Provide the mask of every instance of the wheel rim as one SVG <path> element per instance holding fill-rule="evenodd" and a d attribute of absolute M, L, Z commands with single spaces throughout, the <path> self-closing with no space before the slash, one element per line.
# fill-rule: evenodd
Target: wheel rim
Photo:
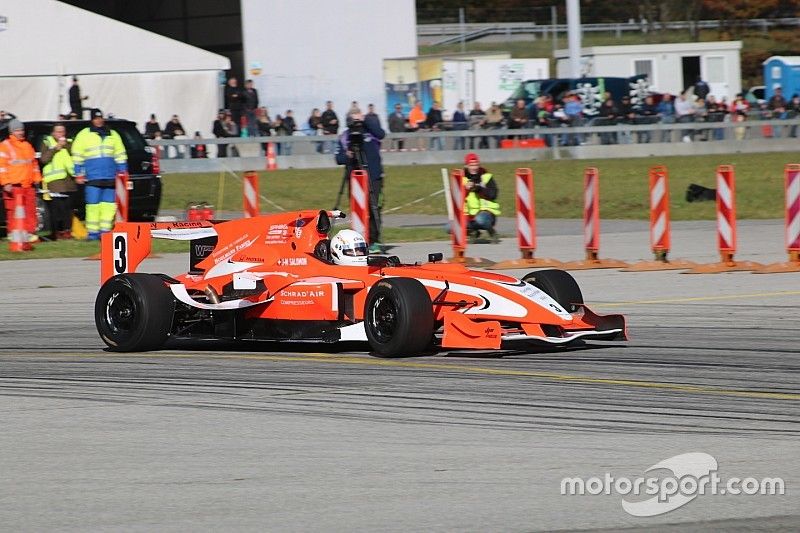
<path fill-rule="evenodd" d="M 134 328 L 136 323 L 137 313 L 137 307 L 135 302 L 130 295 L 124 292 L 114 292 L 107 301 L 106 307 L 105 318 L 106 324 L 111 332 L 117 334 L 129 334 Z"/>
<path fill-rule="evenodd" d="M 377 341 L 381 343 L 388 343 L 394 336 L 396 329 L 397 307 L 395 302 L 387 295 L 379 295 L 376 299 L 371 308 L 369 316 L 369 325 Z"/>

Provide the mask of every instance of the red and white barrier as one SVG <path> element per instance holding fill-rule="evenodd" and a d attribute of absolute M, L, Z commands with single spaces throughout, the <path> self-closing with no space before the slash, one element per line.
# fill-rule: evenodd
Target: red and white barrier
<path fill-rule="evenodd" d="M 496 269 L 505 269 L 541 266 L 560 266 L 561 262 L 551 259 L 534 258 L 537 242 L 535 202 L 535 189 L 533 171 L 528 168 L 519 168 L 515 170 L 517 234 L 520 252 L 522 257 L 517 259 L 502 261 L 489 268 Z"/>
<path fill-rule="evenodd" d="M 592 255 L 596 256 L 599 250 L 600 238 L 599 182 L 599 172 L 596 168 L 590 167 L 585 170 L 584 177 L 584 240 L 587 256 Z"/>
<path fill-rule="evenodd" d="M 369 237 L 369 178 L 367 172 L 362 170 L 352 170 L 350 177 L 350 199 L 351 221 L 351 229 L 359 233 L 364 237 L 365 241 L 370 242 Z"/>
<path fill-rule="evenodd" d="M 464 176 L 462 170 L 456 169 L 451 172 L 450 177 L 450 201 L 453 212 L 453 219 L 451 225 L 451 237 L 453 252 L 453 257 L 451 260 L 458 261 L 464 258 L 466 247 L 466 226 L 467 222 L 466 218 L 465 209 L 466 189 L 464 185 Z"/>
<path fill-rule="evenodd" d="M 563 268 L 576 270 L 581 269 L 604 268 L 624 268 L 628 266 L 626 262 L 610 259 L 599 259 L 600 233 L 600 209 L 599 205 L 600 187 L 599 172 L 597 168 L 590 167 L 585 169 L 584 176 L 584 244 L 586 256 L 585 260 L 566 263 Z"/>
<path fill-rule="evenodd" d="M 116 210 L 116 222 L 127 222 L 129 218 L 129 174 L 126 172 L 120 172 L 116 174 L 115 184 Z"/>
<path fill-rule="evenodd" d="M 786 242 L 787 250 L 790 255 L 800 253 L 800 165 L 794 164 L 787 165 L 784 172 L 785 178 L 786 212 Z"/>
<path fill-rule="evenodd" d="M 277 162 L 275 150 L 275 144 L 270 142 L 271 143 L 266 143 L 266 170 L 271 171 L 278 169 Z"/>
<path fill-rule="evenodd" d="M 718 189 L 716 193 L 718 246 L 723 261 L 731 261 L 737 245 L 736 222 L 735 183 L 735 177 L 734 168 L 729 165 L 720 165 L 717 170 L 716 180 Z"/>
<path fill-rule="evenodd" d="M 12 215 L 9 220 L 8 233 L 9 251 L 14 252 L 20 252 L 29 251 L 33 249 L 32 245 L 28 242 L 29 236 L 25 228 L 26 226 L 25 221 L 26 217 L 25 202 L 21 188 L 15 187 L 12 190 L 14 207 Z"/>
<path fill-rule="evenodd" d="M 259 216 L 259 193 L 258 174 L 253 171 L 248 171 L 244 173 L 243 186 L 243 209 L 245 218 L 255 217 Z"/>
<path fill-rule="evenodd" d="M 666 167 L 659 166 L 651 168 L 649 173 L 650 191 L 650 235 L 651 247 L 657 258 L 665 258 L 671 247 L 671 239 L 669 193 L 668 176 Z"/>
<path fill-rule="evenodd" d="M 768 265 L 755 273 L 775 273 L 800 272 L 800 164 L 787 164 L 784 169 L 785 193 L 785 239 L 789 261 Z"/>
<path fill-rule="evenodd" d="M 737 248 L 736 192 L 734 167 L 730 165 L 721 165 L 717 167 L 716 178 L 717 235 L 718 247 L 721 258 L 720 262 L 698 266 L 685 273 L 694 274 L 716 273 L 734 271 L 749 271 L 762 269 L 763 265 L 747 261 L 737 261 L 733 259 Z"/>

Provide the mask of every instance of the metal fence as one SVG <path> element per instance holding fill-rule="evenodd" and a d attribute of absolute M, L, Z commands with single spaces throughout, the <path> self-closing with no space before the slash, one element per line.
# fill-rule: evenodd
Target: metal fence
<path fill-rule="evenodd" d="M 539 24 L 532 22 L 518 22 L 516 23 L 477 23 L 423 24 L 417 26 L 417 37 L 434 45 L 457 43 L 462 40 L 472 40 L 491 35 L 510 35 L 531 34 L 534 38 L 551 36 L 554 32 L 564 34 L 567 30 L 567 24 Z M 618 38 L 623 32 L 637 32 L 644 33 L 661 30 L 720 29 L 725 24 L 731 24 L 731 21 L 712 20 L 664 22 L 641 20 L 618 23 L 581 24 L 582 32 L 596 32 L 615 33 Z M 750 19 L 736 22 L 737 25 L 752 29 L 767 30 L 778 27 L 800 27 L 800 18 Z"/>
<path fill-rule="evenodd" d="M 799 148 L 800 118 L 734 122 L 703 122 L 599 125 L 544 127 L 521 129 L 490 129 L 403 133 L 389 133 L 382 142 L 383 162 L 392 165 L 408 165 L 458 160 L 468 151 L 479 151 L 487 161 L 517 161 L 531 159 L 597 157 L 633 157 L 654 155 L 686 155 L 712 151 L 716 153 L 734 153 L 742 151 L 758 151 L 795 150 Z M 239 138 L 164 140 L 150 141 L 151 146 L 159 146 L 162 153 L 162 167 L 165 172 L 195 172 L 205 170 L 233 169 L 237 170 L 266 168 L 265 143 L 274 143 L 279 168 L 320 168 L 336 166 L 333 154 L 338 141 L 336 136 L 276 136 Z M 203 143 L 211 159 L 191 159 L 191 146 Z M 230 157 L 216 158 L 215 145 L 227 145 Z M 538 148 L 526 147 L 523 141 L 537 139 Z M 232 154 L 234 145 L 238 155 Z"/>

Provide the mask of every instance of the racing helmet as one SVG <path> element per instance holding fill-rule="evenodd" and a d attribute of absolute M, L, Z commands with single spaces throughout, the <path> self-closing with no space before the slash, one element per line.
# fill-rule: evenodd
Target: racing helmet
<path fill-rule="evenodd" d="M 363 266 L 367 265 L 368 246 L 362 235 L 354 230 L 344 229 L 331 239 L 330 251 L 333 262 L 338 265 Z"/>

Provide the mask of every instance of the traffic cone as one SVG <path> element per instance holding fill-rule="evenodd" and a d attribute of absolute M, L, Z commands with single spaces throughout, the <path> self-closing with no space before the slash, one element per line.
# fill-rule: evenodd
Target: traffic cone
<path fill-rule="evenodd" d="M 270 171 L 278 169 L 277 164 L 274 143 L 267 143 L 267 152 L 266 156 L 267 160 L 267 165 L 266 169 Z"/>
<path fill-rule="evenodd" d="M 29 236 L 25 228 L 25 221 L 26 215 L 23 196 L 19 190 L 15 188 L 14 193 L 14 212 L 11 220 L 11 224 L 9 234 L 9 250 L 12 252 L 21 252 L 33 250 L 33 246 L 29 241 Z"/>

